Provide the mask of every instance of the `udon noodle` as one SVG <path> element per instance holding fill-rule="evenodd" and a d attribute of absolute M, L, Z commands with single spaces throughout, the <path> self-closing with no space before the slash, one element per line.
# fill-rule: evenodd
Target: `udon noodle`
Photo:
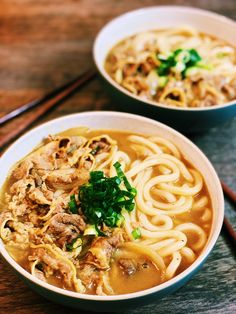
<path fill-rule="evenodd" d="M 38 147 L 15 166 L 9 175 L 1 194 L 0 235 L 9 253 L 17 262 L 34 276 L 44 281 L 62 288 L 84 293 L 103 295 L 128 293 L 152 287 L 173 278 L 193 263 L 206 245 L 212 223 L 212 213 L 211 202 L 202 176 L 183 156 L 177 147 L 167 139 L 157 136 L 147 136 L 119 131 L 89 130 L 81 128 L 77 130 L 73 129 L 58 135 L 50 136 Z M 100 207 L 106 206 L 113 193 L 122 193 L 116 200 L 120 205 L 120 210 L 115 213 L 116 203 L 108 208 L 103 221 L 99 220 L 104 213 Z M 97 192 L 96 188 L 102 182 L 110 192 L 101 189 Z M 86 195 L 90 197 L 88 204 L 84 204 Z M 91 218 L 100 223 L 93 226 Z M 102 201 L 98 207 L 98 199 L 102 194 Z"/>
<path fill-rule="evenodd" d="M 112 48 L 107 57 L 105 63 L 105 68 L 109 75 L 121 86 L 133 94 L 139 96 L 144 99 L 153 101 L 160 104 L 176 107 L 208 107 L 222 104 L 236 99 L 236 49 L 225 41 L 198 31 L 195 28 L 189 27 L 175 27 L 168 29 L 155 30 L 136 34 L 121 41 Z"/>

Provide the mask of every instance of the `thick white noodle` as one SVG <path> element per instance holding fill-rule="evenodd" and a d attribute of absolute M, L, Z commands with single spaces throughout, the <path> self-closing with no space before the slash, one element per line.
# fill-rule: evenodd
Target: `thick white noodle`
<path fill-rule="evenodd" d="M 171 279 L 175 274 L 175 273 L 179 266 L 181 262 L 181 260 L 182 258 L 180 253 L 178 252 L 174 252 L 173 255 L 172 259 L 170 263 L 166 269 L 166 277 L 167 279 Z"/>
<path fill-rule="evenodd" d="M 206 196 L 201 197 L 199 200 L 197 200 L 195 201 L 192 208 L 193 211 L 202 211 L 208 203 L 208 197 Z"/>
<path fill-rule="evenodd" d="M 172 155 L 173 155 L 177 158 L 180 159 L 181 157 L 179 150 L 176 147 L 176 146 L 169 141 L 161 137 L 155 136 L 151 136 L 153 137 L 149 137 L 149 140 L 155 143 L 163 145 L 165 148 L 169 148 L 168 149 Z"/>
<path fill-rule="evenodd" d="M 181 195 L 190 196 L 197 195 L 195 194 L 199 193 L 203 186 L 203 180 L 200 174 L 195 170 L 191 170 L 192 174 L 193 174 L 194 178 L 195 185 L 191 187 L 186 185 L 184 186 L 185 185 L 178 187 L 180 186 L 175 186 L 168 183 L 160 183 L 159 186 L 163 189 L 173 193 L 177 195 Z"/>
<path fill-rule="evenodd" d="M 176 196 L 171 193 L 167 191 L 162 190 L 155 188 L 152 189 L 152 194 L 153 194 L 164 199 L 169 203 L 177 202 L 176 201 Z"/>
<path fill-rule="evenodd" d="M 186 259 L 189 264 L 193 263 L 196 258 L 195 254 L 191 248 L 190 250 L 190 248 L 186 246 L 184 247 L 180 250 L 180 252 L 185 259 Z"/>
<path fill-rule="evenodd" d="M 153 151 L 154 154 L 161 154 L 162 152 L 162 151 L 159 146 L 154 143 L 154 142 L 149 140 L 146 138 L 140 136 L 134 135 L 132 135 L 128 137 L 128 140 L 134 143 L 141 144 L 146 146 L 152 151 Z"/>
<path fill-rule="evenodd" d="M 212 217 L 212 213 L 210 209 L 209 208 L 205 208 L 205 209 L 201 217 L 201 220 L 205 223 L 210 221 Z"/>
<path fill-rule="evenodd" d="M 140 159 L 133 162 L 126 172 L 127 177 L 137 190 L 136 202 L 136 206 L 134 211 L 130 213 L 124 213 L 125 221 L 125 229 L 131 240 L 134 228 L 139 227 L 141 234 L 141 239 L 135 240 L 136 246 L 141 245 L 151 249 L 161 256 L 166 266 L 166 278 L 169 279 L 173 277 L 182 261 L 190 265 L 196 258 L 195 252 L 201 250 L 204 246 L 207 240 L 206 233 L 201 227 L 194 223 L 183 220 L 184 213 L 188 213 L 192 211 L 200 213 L 199 219 L 204 223 L 209 223 L 212 218 L 212 213 L 209 207 L 205 207 L 209 202 L 208 197 L 204 195 L 199 198 L 195 199 L 203 187 L 203 181 L 202 177 L 198 171 L 192 169 L 181 160 L 181 155 L 177 148 L 170 141 L 154 136 L 147 139 L 140 136 L 128 136 L 132 146 L 142 144 L 145 146 L 145 153 L 139 155 Z M 192 235 L 197 240 L 188 242 L 188 237 Z M 141 148 L 139 148 L 139 153 L 141 152 Z M 168 265 L 166 261 L 170 261 Z"/>
<path fill-rule="evenodd" d="M 197 237 L 198 239 L 195 243 L 191 245 L 192 249 L 197 250 L 198 250 L 202 249 L 206 242 L 206 238 L 207 239 L 205 231 L 199 226 L 193 223 L 189 222 L 190 223 L 184 223 L 179 225 L 175 227 L 175 230 L 178 230 L 185 233 L 187 236 L 190 231 L 190 233 L 194 233 Z"/>

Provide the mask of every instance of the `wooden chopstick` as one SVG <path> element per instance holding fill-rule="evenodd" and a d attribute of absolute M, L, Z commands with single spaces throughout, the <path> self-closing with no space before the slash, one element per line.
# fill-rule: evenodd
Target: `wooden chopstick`
<path fill-rule="evenodd" d="M 226 216 L 224 216 L 224 223 L 223 225 L 225 229 L 230 237 L 230 238 L 236 245 L 236 232 L 233 227 L 230 223 Z M 221 181 L 221 185 L 225 195 L 236 205 L 236 193 L 232 190 L 231 189 L 222 179 Z"/>
<path fill-rule="evenodd" d="M 90 69 L 72 81 L 56 89 L 50 93 L 40 99 L 36 100 L 24 105 L 17 109 L 11 112 L 0 119 L 1 123 L 0 125 L 3 124 L 17 116 L 31 109 L 38 107 L 32 115 L 28 117 L 28 119 L 23 121 L 20 125 L 17 125 L 17 127 L 12 129 L 9 133 L 0 138 L 0 147 L 2 148 L 19 135 L 39 118 L 63 100 L 73 93 L 78 89 L 95 77 L 97 73 L 94 69 Z"/>
<path fill-rule="evenodd" d="M 34 108 L 54 97 L 56 96 L 67 89 L 70 89 L 75 84 L 76 88 L 80 86 L 85 82 L 86 82 L 91 78 L 96 75 L 96 74 L 95 70 L 88 70 L 83 74 L 69 82 L 57 88 L 49 93 L 43 97 L 39 99 L 37 99 L 25 104 L 14 110 L 10 112 L 2 117 L 0 117 L 0 126 L 29 110 Z M 79 84 L 78 86 L 76 85 Z"/>
<path fill-rule="evenodd" d="M 230 237 L 230 238 L 234 243 L 235 245 L 236 243 L 236 233 L 234 229 L 226 217 L 225 215 L 224 218 L 224 223 L 223 225 L 225 229 Z"/>
<path fill-rule="evenodd" d="M 228 187 L 226 183 L 225 182 L 221 180 L 221 185 L 224 192 L 227 197 L 236 205 L 236 193 Z"/>

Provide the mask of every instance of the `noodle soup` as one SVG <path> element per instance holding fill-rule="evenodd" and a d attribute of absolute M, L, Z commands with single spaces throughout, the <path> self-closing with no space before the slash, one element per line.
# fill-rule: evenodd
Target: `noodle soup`
<path fill-rule="evenodd" d="M 188 108 L 209 107 L 220 105 L 236 99 L 236 49 L 225 41 L 198 31 L 195 28 L 189 27 L 176 27 L 145 32 L 126 38 L 114 46 L 108 54 L 105 61 L 105 69 L 114 81 L 133 94 L 145 100 L 150 100 L 167 106 Z"/>
<path fill-rule="evenodd" d="M 207 242 L 212 222 L 212 208 L 210 198 L 201 174 L 186 161 L 176 146 L 168 140 L 157 136 L 146 136 L 121 131 L 93 130 L 79 128 L 69 130 L 54 136 L 50 136 L 35 150 L 14 166 L 1 192 L 0 235 L 9 253 L 20 265 L 39 279 L 62 288 L 87 294 L 108 295 L 121 294 L 143 290 L 157 285 L 169 280 L 190 266 L 200 254 Z"/>

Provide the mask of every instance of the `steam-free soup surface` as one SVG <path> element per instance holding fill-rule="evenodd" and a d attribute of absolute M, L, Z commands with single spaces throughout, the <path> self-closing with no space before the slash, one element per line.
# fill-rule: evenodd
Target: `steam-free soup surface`
<path fill-rule="evenodd" d="M 167 29 L 152 30 L 138 33 L 123 40 L 115 45 L 107 55 L 104 66 L 106 71 L 114 81 L 131 93 L 143 99 L 167 106 L 176 107 L 194 108 L 201 107 L 210 107 L 220 105 L 236 99 L 236 48 L 223 40 L 198 31 L 197 29 L 189 26 L 179 26 Z"/>
<path fill-rule="evenodd" d="M 172 278 L 192 264 L 200 254 L 206 243 L 211 228 L 212 214 L 211 202 L 201 174 L 190 163 L 183 158 L 182 152 L 170 141 L 157 135 L 150 136 L 110 130 L 90 130 L 86 128 L 76 128 L 47 138 L 30 154 L 16 164 L 10 172 L 1 193 L 0 234 L 8 252 L 17 262 L 34 276 L 44 281 L 62 288 L 83 293 L 103 295 L 128 293 L 142 290 L 156 286 Z"/>

